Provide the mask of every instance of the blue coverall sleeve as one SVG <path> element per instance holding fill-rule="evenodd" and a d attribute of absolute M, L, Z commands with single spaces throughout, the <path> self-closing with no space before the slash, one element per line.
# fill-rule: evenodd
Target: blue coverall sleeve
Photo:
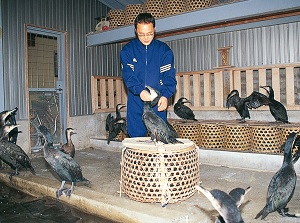
<path fill-rule="evenodd" d="M 173 53 L 169 47 L 168 46 L 168 50 L 165 53 L 163 59 L 161 70 L 162 79 L 163 87 L 161 93 L 161 95 L 167 98 L 168 98 L 172 97 L 176 90 L 176 88 L 177 82 L 175 77 L 176 73 L 176 70 L 174 66 L 174 57 Z"/>
<path fill-rule="evenodd" d="M 132 59 L 132 57 L 130 57 L 129 52 L 123 49 L 120 54 L 121 63 L 122 67 L 122 71 L 123 79 L 128 89 L 131 93 L 135 95 L 139 95 L 145 88 L 138 78 L 134 72 L 134 65 Z"/>

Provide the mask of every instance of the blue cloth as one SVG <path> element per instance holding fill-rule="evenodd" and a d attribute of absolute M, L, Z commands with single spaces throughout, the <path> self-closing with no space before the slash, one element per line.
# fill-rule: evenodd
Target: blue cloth
<path fill-rule="evenodd" d="M 172 51 L 168 45 L 158 40 L 154 39 L 152 41 L 148 46 L 143 45 L 138 39 L 134 39 L 125 45 L 122 50 L 120 56 L 122 68 L 123 79 L 128 89 L 127 116 L 127 121 L 128 133 L 130 137 L 138 137 L 145 136 L 147 131 L 142 119 L 144 102 L 140 98 L 140 93 L 144 90 L 146 85 L 147 85 L 160 91 L 161 95 L 169 99 L 175 93 L 177 84 L 175 76 L 176 72 L 174 65 L 174 56 Z M 157 106 L 154 107 L 154 112 L 158 115 L 165 121 L 166 119 L 166 111 L 160 112 L 157 111 Z"/>

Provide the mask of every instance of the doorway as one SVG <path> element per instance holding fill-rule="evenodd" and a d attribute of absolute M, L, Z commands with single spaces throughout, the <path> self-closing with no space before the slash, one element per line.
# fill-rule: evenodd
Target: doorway
<path fill-rule="evenodd" d="M 50 29 L 31 26 L 27 26 L 27 48 L 27 73 L 28 99 L 30 131 L 30 143 L 32 152 L 36 152 L 43 148 L 44 140 L 38 129 L 40 125 L 46 126 L 49 130 L 52 136 L 54 145 L 65 143 L 64 134 L 64 130 L 66 126 L 66 82 L 65 45 L 65 32 L 57 31 Z"/>

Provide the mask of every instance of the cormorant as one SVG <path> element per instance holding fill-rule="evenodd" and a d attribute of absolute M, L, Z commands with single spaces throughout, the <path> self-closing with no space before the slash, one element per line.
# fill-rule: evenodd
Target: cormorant
<path fill-rule="evenodd" d="M 201 186 L 197 185 L 196 184 L 195 189 L 196 189 L 204 194 L 208 199 L 216 210 L 217 210 L 224 220 L 225 223 L 244 223 L 244 222 L 235 201 L 233 200 L 231 196 L 223 191 L 216 189 L 214 189 L 210 191 Z"/>
<path fill-rule="evenodd" d="M 239 208 L 242 203 L 243 203 L 245 196 L 252 188 L 249 185 L 249 187 L 245 189 L 241 188 L 235 188 L 229 192 L 229 194 L 232 199 L 235 203 L 238 208 Z M 216 219 L 215 223 L 226 223 L 221 215 Z"/>
<path fill-rule="evenodd" d="M 11 167 L 15 172 L 11 174 L 10 173 L 10 178 L 15 175 L 19 174 L 18 170 L 25 168 L 26 170 L 29 169 L 35 175 L 35 171 L 31 164 L 30 158 L 28 156 L 19 146 L 9 141 L 8 140 L 8 135 L 11 130 L 21 125 L 15 125 L 7 124 L 1 127 L 0 152 L 0 159 L 5 163 Z"/>
<path fill-rule="evenodd" d="M 252 188 L 250 186 L 245 189 L 241 188 L 235 188 L 229 192 L 229 194 L 235 202 L 238 208 L 243 203 L 245 196 Z"/>
<path fill-rule="evenodd" d="M 286 206 L 291 199 L 294 193 L 295 188 L 297 179 L 297 176 L 294 167 L 292 157 L 292 150 L 295 144 L 295 140 L 299 137 L 300 133 L 296 133 L 292 132 L 294 133 L 290 133 L 285 143 L 282 145 L 281 150 L 284 150 L 284 158 L 283 163 L 281 167 L 275 174 L 269 183 L 265 207 L 256 215 L 255 219 L 259 218 L 261 215 L 261 219 L 266 218 L 268 214 L 277 211 L 280 215 L 285 216 L 294 216 L 287 213 Z"/>
<path fill-rule="evenodd" d="M 226 106 L 229 110 L 230 107 L 235 107 L 236 111 L 238 112 L 241 118 L 240 120 L 239 118 L 239 122 L 243 123 L 245 122 L 245 118 L 249 118 L 250 120 L 250 116 L 248 108 L 252 109 L 253 108 L 257 108 L 263 105 L 265 105 L 269 103 L 269 99 L 265 95 L 255 91 L 253 91 L 251 95 L 245 98 L 240 98 L 238 90 L 232 90 L 228 95 L 226 101 Z"/>
<path fill-rule="evenodd" d="M 174 137 L 174 132 L 170 130 L 170 129 L 165 121 L 163 120 L 154 112 L 152 107 L 153 107 L 157 104 L 160 97 L 160 93 L 156 90 L 148 86 L 145 87 L 149 90 L 152 100 L 153 101 L 145 101 L 144 104 L 144 108 L 142 118 L 145 125 L 147 129 L 150 133 L 151 139 L 152 140 L 160 141 L 166 144 L 170 143 L 174 144 L 175 143 L 183 143 L 179 141 Z"/>
<path fill-rule="evenodd" d="M 123 131 L 127 136 L 127 128 L 126 119 L 121 117 L 121 115 L 120 111 L 123 107 L 127 107 L 126 106 L 122 104 L 118 104 L 116 107 L 116 118 L 114 118 L 110 113 L 107 117 L 106 122 L 106 131 L 108 131 L 108 139 L 107 144 L 109 144 L 111 140 L 115 139 L 120 132 Z"/>
<path fill-rule="evenodd" d="M 65 131 L 67 142 L 63 145 L 62 146 L 60 150 L 66 154 L 69 154 L 73 159 L 75 155 L 75 147 L 71 139 L 71 136 L 74 134 L 76 134 L 75 130 L 72 128 L 67 128 Z"/>
<path fill-rule="evenodd" d="M 260 86 L 260 88 L 262 88 L 266 90 L 268 94 L 268 97 L 270 101 L 270 103 L 268 104 L 270 112 L 277 122 L 289 123 L 288 118 L 288 117 L 286 109 L 283 104 L 278 101 L 274 99 L 274 91 L 272 87 L 270 86 Z"/>
<path fill-rule="evenodd" d="M 10 124 L 17 125 L 15 116 L 17 111 L 18 111 L 18 109 L 17 107 L 11 110 L 2 111 L 0 114 L 1 124 L 0 124 L 2 127 L 5 123 Z M 8 140 L 16 144 L 17 140 L 17 137 L 19 132 L 17 127 L 13 129 L 12 129 L 8 136 Z M 3 120 L 2 117 L 5 117 Z"/>
<path fill-rule="evenodd" d="M 38 127 L 45 140 L 44 149 L 43 147 L 44 156 L 45 160 L 58 175 L 62 181 L 60 188 L 56 192 L 56 196 L 58 200 L 63 192 L 68 197 L 70 197 L 74 189 L 74 183 L 79 182 L 84 182 L 89 183 L 89 181 L 83 177 L 81 168 L 79 164 L 71 157 L 53 146 L 53 141 L 50 131 L 44 126 L 42 125 Z M 71 188 L 64 188 L 65 182 L 71 182 L 72 184 Z"/>
<path fill-rule="evenodd" d="M 183 97 L 179 99 L 178 100 L 174 106 L 174 113 L 179 117 L 185 120 L 185 121 L 190 120 L 198 121 L 197 120 L 196 118 L 195 120 L 195 116 L 193 112 L 190 108 L 183 104 L 186 103 L 191 103 L 191 101 Z"/>

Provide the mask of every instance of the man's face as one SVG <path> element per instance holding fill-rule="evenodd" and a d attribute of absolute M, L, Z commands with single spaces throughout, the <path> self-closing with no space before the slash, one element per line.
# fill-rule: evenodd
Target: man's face
<path fill-rule="evenodd" d="M 155 30 L 155 26 L 154 28 L 152 23 L 145 24 L 147 23 L 138 23 L 137 26 L 136 30 L 135 30 L 139 40 L 146 46 L 150 44 L 154 37 Z"/>

